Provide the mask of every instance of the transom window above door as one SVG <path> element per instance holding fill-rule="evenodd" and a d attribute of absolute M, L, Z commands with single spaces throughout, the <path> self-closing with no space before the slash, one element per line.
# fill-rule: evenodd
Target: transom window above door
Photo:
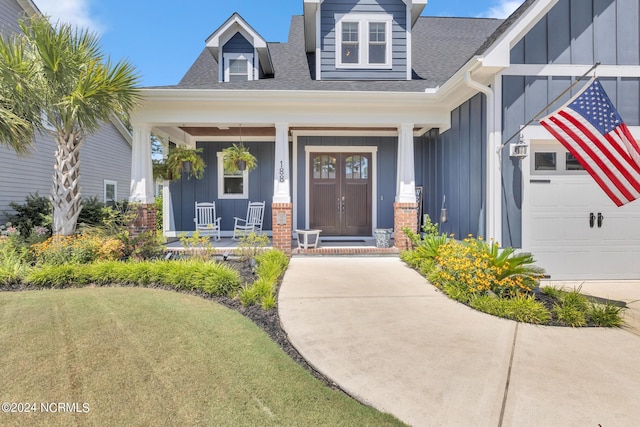
<path fill-rule="evenodd" d="M 361 68 L 388 69 L 392 67 L 392 59 L 391 50 L 393 16 L 386 14 L 348 14 L 344 15 L 336 15 L 336 68 Z"/>

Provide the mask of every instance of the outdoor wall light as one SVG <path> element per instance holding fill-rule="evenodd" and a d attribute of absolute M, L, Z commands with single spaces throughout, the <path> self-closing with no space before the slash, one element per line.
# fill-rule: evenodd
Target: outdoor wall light
<path fill-rule="evenodd" d="M 518 142 L 510 144 L 510 157 L 521 159 L 527 158 L 528 152 L 528 144 L 524 139 L 521 134 Z"/>

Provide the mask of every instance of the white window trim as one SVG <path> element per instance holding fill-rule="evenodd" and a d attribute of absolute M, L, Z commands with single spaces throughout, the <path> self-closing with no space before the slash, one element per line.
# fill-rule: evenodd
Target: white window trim
<path fill-rule="evenodd" d="M 242 177 L 243 179 L 243 194 L 224 194 L 224 167 L 223 163 L 224 157 L 224 152 L 217 152 L 217 167 L 218 189 L 218 199 L 249 199 L 249 174 L 248 170 L 243 171 Z"/>
<path fill-rule="evenodd" d="M 345 69 L 392 69 L 392 51 L 393 43 L 392 36 L 393 16 L 389 14 L 336 14 L 335 17 L 335 38 L 336 42 L 335 49 L 335 56 L 336 68 Z M 342 24 L 345 22 L 353 22 L 358 23 L 359 37 L 358 41 L 359 45 L 359 54 L 358 63 L 353 64 L 342 63 Z M 369 23 L 385 23 L 385 29 L 386 53 L 385 63 L 373 64 L 369 63 Z"/>
<path fill-rule="evenodd" d="M 117 181 L 113 180 L 109 180 L 105 179 L 104 181 L 103 179 L 103 201 L 104 203 L 108 203 L 111 199 L 107 200 L 107 185 L 113 185 L 114 187 L 114 198 L 113 200 L 114 202 L 118 200 L 118 190 Z"/>
<path fill-rule="evenodd" d="M 247 81 L 255 80 L 256 72 L 255 74 L 254 59 L 254 55 L 246 53 L 223 53 L 224 71 L 224 82 L 230 82 L 230 70 L 229 66 L 230 60 L 239 59 L 247 61 L 247 74 L 248 78 Z"/>

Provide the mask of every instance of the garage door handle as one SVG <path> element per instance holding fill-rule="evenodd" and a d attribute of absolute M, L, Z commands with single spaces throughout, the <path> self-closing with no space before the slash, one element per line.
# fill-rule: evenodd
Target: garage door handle
<path fill-rule="evenodd" d="M 598 213 L 598 228 L 601 228 L 603 223 L 604 217 L 602 214 L 603 213 Z"/>
<path fill-rule="evenodd" d="M 590 228 L 593 228 L 595 223 L 595 219 L 596 217 L 594 213 L 590 213 L 589 220 Z"/>

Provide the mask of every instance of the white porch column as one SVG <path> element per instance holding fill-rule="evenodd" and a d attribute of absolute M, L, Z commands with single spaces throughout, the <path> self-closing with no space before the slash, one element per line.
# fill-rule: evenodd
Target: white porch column
<path fill-rule="evenodd" d="M 291 203 L 289 164 L 289 150 L 288 123 L 276 123 L 275 152 L 274 185 L 273 203 Z"/>
<path fill-rule="evenodd" d="M 131 171 L 131 184 L 129 201 L 145 204 L 151 204 L 155 202 L 154 191 L 154 185 L 152 168 L 151 147 L 151 127 L 147 124 L 133 126 L 132 156 Z"/>
<path fill-rule="evenodd" d="M 397 176 L 397 186 L 395 203 L 416 203 L 415 188 L 414 144 L 414 138 L 413 134 L 414 124 L 410 123 L 404 123 L 399 126 L 398 149 Z"/>

